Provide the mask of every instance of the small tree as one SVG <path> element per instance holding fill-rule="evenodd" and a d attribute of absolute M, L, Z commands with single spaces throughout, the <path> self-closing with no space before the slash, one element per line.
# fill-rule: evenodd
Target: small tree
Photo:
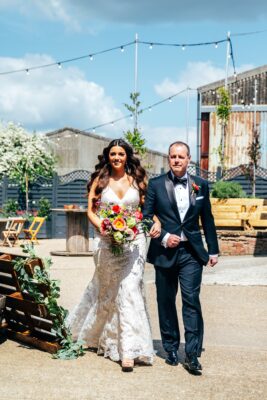
<path fill-rule="evenodd" d="M 142 136 L 141 132 L 138 128 L 138 116 L 143 112 L 140 109 L 141 102 L 139 100 L 140 93 L 136 92 L 137 93 L 132 93 L 130 94 L 130 98 L 132 102 L 132 104 L 128 104 L 124 103 L 124 105 L 127 109 L 129 111 L 132 113 L 135 119 L 135 124 L 133 130 L 129 130 L 126 132 L 124 132 L 124 136 L 127 142 L 133 146 L 134 150 L 139 156 L 143 158 L 146 154 L 147 153 L 147 149 L 145 147 L 145 140 Z"/>
<path fill-rule="evenodd" d="M 248 175 L 251 182 L 252 190 L 252 196 L 255 197 L 256 193 L 256 169 L 258 168 L 260 159 L 261 157 L 261 152 L 260 135 L 258 127 L 255 127 L 253 130 L 252 138 L 251 142 L 247 148 L 247 152 L 249 157 L 249 166 Z"/>
<path fill-rule="evenodd" d="M 43 136 L 35 134 L 30 134 L 21 127 L 10 122 L 8 125 L 0 125 L 0 175 L 2 176 L 6 175 L 11 179 L 16 180 L 25 194 L 26 202 L 26 211 L 28 211 L 29 199 L 29 184 L 35 182 L 39 176 L 52 177 L 55 164 L 55 158 L 49 146 L 47 139 Z"/>
<path fill-rule="evenodd" d="M 217 153 L 219 157 L 222 170 L 222 176 L 224 175 L 225 169 L 225 160 L 226 162 L 225 153 L 225 143 L 227 126 L 228 124 L 231 111 L 231 103 L 230 96 L 228 90 L 223 87 L 222 87 L 218 89 L 218 93 L 220 97 L 220 100 L 218 105 L 216 108 L 216 114 L 219 120 L 222 130 L 220 144 L 218 148 L 217 149 Z"/>

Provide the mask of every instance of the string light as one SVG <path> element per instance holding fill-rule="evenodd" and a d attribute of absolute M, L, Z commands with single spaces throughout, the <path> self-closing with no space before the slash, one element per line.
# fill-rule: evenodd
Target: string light
<path fill-rule="evenodd" d="M 58 68 L 61 69 L 62 67 L 61 63 L 59 61 L 58 66 Z"/>
<path fill-rule="evenodd" d="M 182 91 L 175 93 L 175 94 L 146 107 L 140 110 L 141 113 L 148 110 L 151 111 L 151 109 L 167 101 L 172 102 L 172 99 L 177 96 L 188 91 L 189 90 L 193 91 L 197 89 L 190 88 L 183 89 Z M 133 114 L 129 114 L 122 117 L 112 121 L 88 128 L 83 130 L 84 132 L 89 131 L 93 131 L 94 133 L 96 129 L 99 128 L 110 125 L 114 126 L 115 123 L 129 118 L 131 119 L 133 118 Z"/>
<path fill-rule="evenodd" d="M 113 51 L 119 49 L 122 51 L 128 46 L 134 45 L 135 43 L 149 45 L 149 49 L 151 49 L 155 46 L 159 46 L 180 47 L 184 50 L 188 47 L 203 46 L 210 45 L 214 45 L 216 49 L 220 43 L 226 43 L 229 39 L 231 47 L 232 47 L 231 39 L 227 38 L 227 39 L 205 42 L 191 43 L 178 44 L 180 43 L 170 43 L 150 42 L 137 40 L 106 49 L 93 53 L 58 61 L 52 63 L 31 67 L 24 68 L 20 69 L 0 72 L 0 75 L 4 75 L 34 70 L 37 69 L 45 68 L 57 65 L 62 65 L 66 63 L 72 62 L 84 59 L 89 57 L 92 61 L 94 56 L 102 54 Z M 259 34 L 267 31 L 267 30 L 262 30 L 260 31 L 248 32 L 232 34 L 232 36 L 238 36 Z M 228 57 L 233 59 L 233 54 Z"/>
<path fill-rule="evenodd" d="M 215 45 L 214 45 L 216 49 L 218 48 L 218 44 L 219 43 L 215 42 Z"/>
<path fill-rule="evenodd" d="M 162 43 L 142 41 L 138 40 L 139 41 L 134 41 L 110 48 L 102 50 L 97 52 L 84 55 L 63 60 L 59 60 L 55 62 L 36 66 L 30 67 L 22 69 L 12 70 L 0 72 L 0 75 L 4 75 L 16 73 L 28 70 L 28 71 L 45 68 L 57 65 L 57 66 L 62 65 L 66 63 L 72 62 L 88 58 L 92 61 L 94 56 L 102 54 L 113 51 L 119 49 L 124 52 L 125 47 L 133 45 L 137 43 L 142 44 L 148 45 L 151 50 L 155 45 L 160 46 L 182 47 L 184 51 L 186 47 L 195 46 L 202 46 L 209 45 L 213 44 L 213 45 L 226 42 L 229 39 L 223 39 L 221 40 L 213 41 L 209 42 L 189 43 L 180 44 L 178 43 Z"/>
<path fill-rule="evenodd" d="M 26 71 L 26 75 L 29 75 L 30 74 L 29 69 L 24 70 Z"/>

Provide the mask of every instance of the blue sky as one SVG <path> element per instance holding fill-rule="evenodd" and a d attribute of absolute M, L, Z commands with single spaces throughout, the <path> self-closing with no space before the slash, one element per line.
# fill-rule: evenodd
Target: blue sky
<path fill-rule="evenodd" d="M 217 2 L 208 0 L 199 1 L 193 0 L 184 1 L 176 0 L 155 1 L 147 0 L 101 0 L 95 1 L 87 0 L 23 0 L 0 0 L 0 72 L 46 64 L 97 52 L 134 41 L 137 32 L 140 41 L 170 43 L 194 43 L 226 39 L 227 31 L 231 32 L 237 72 L 266 64 L 267 17 L 267 1 L 256 0 L 252 3 L 246 0 Z M 66 64 L 60 69 L 56 66 L 33 71 L 28 75 L 24 72 L 0 76 L 0 118 L 3 122 L 12 121 L 22 124 L 29 131 L 44 132 L 68 126 L 80 129 L 85 129 L 114 120 L 128 114 L 123 104 L 129 102 L 129 95 L 134 89 L 134 46 L 129 46 L 122 52 L 118 50 L 98 55 L 91 62 L 88 58 Z M 224 77 L 227 44 L 223 43 L 216 48 L 212 45 L 182 49 L 174 47 L 138 45 L 138 89 L 142 107 L 146 107 L 189 87 L 194 88 Z M 184 140 L 188 137 L 194 159 L 196 143 L 196 94 L 192 91 L 189 98 L 189 113 L 186 112 L 187 97 L 183 94 L 143 113 L 139 118 L 139 124 L 148 147 L 161 151 L 166 151 L 169 143 L 177 139 Z M 112 138 L 122 136 L 124 130 L 132 127 L 133 121 L 129 119 L 97 129 L 95 133 Z M 266 32 L 252 35 L 234 36 L 235 33 L 262 31 Z"/>

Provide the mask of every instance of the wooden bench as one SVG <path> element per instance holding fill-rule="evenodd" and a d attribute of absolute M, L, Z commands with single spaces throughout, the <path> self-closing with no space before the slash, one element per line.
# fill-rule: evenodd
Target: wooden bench
<path fill-rule="evenodd" d="M 261 199 L 252 199 L 248 198 L 234 199 L 217 199 L 211 198 L 212 211 L 214 216 L 215 222 L 216 227 L 223 228 L 241 228 L 245 230 L 251 230 L 255 228 L 267 228 L 267 200 Z"/>
<path fill-rule="evenodd" d="M 56 353 L 60 346 L 55 336 L 52 332 L 53 318 L 49 314 L 44 304 L 38 304 L 26 293 L 22 289 L 19 283 L 18 277 L 13 265 L 13 262 L 17 257 L 26 259 L 26 256 L 6 254 L 0 252 L 0 294 L 6 295 L 6 303 L 4 313 L 4 322 L 0 326 L 1 330 L 5 332 L 8 338 L 21 341 L 28 344 L 50 353 Z M 34 266 L 38 265 L 40 268 L 44 268 L 43 264 L 41 259 L 37 258 L 28 262 L 25 266 L 29 274 L 33 275 Z M 40 290 L 44 291 L 47 289 L 45 285 L 40 285 Z"/>

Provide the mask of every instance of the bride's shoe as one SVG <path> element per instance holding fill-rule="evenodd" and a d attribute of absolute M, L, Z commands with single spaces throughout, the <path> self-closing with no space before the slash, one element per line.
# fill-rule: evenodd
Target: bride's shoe
<path fill-rule="evenodd" d="M 121 364 L 122 370 L 122 372 L 132 372 L 133 370 L 134 364 L 134 360 L 126 359 L 124 361 L 123 359 Z"/>

